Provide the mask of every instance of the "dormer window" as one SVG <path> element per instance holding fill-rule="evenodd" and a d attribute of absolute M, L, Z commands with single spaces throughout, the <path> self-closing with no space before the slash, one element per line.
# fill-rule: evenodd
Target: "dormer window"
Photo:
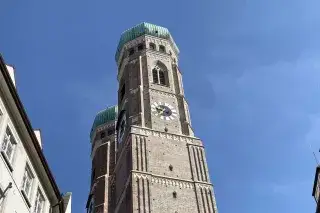
<path fill-rule="evenodd" d="M 166 52 L 165 47 L 166 46 L 160 45 L 159 47 L 159 51 L 162 52 Z"/>
<path fill-rule="evenodd" d="M 154 43 L 150 43 L 149 46 L 150 49 L 155 50 L 156 50 L 156 47 Z"/>

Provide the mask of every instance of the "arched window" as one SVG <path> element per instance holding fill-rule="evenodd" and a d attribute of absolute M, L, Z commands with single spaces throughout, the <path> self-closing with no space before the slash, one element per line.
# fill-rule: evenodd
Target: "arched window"
<path fill-rule="evenodd" d="M 162 69 L 158 67 L 157 67 L 153 69 L 152 72 L 153 79 L 153 83 L 163 85 L 167 85 L 167 81 L 166 80 L 167 76 L 167 72 Z"/>
<path fill-rule="evenodd" d="M 166 52 L 165 47 L 166 46 L 160 45 L 159 47 L 159 51 L 162 52 Z"/>
<path fill-rule="evenodd" d="M 150 49 L 155 50 L 156 50 L 156 47 L 154 43 L 150 43 L 149 45 Z"/>
<path fill-rule="evenodd" d="M 144 48 L 144 44 L 139 44 L 138 47 L 138 51 L 142 51 Z"/>
<path fill-rule="evenodd" d="M 158 73 L 157 69 L 154 68 L 152 72 L 153 74 L 153 81 L 154 83 L 158 83 Z"/>
<path fill-rule="evenodd" d="M 164 85 L 166 85 L 165 78 L 165 74 L 163 70 L 159 70 L 159 84 Z"/>
<path fill-rule="evenodd" d="M 173 198 L 177 198 L 177 192 L 175 190 L 173 193 Z"/>
<path fill-rule="evenodd" d="M 134 48 L 130 48 L 128 52 L 129 52 L 129 55 L 133 55 L 134 53 Z"/>

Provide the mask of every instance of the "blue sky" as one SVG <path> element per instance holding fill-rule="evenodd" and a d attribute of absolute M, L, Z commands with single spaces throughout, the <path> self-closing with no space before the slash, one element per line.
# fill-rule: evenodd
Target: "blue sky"
<path fill-rule="evenodd" d="M 168 27 L 181 51 L 180 66 L 184 75 L 184 85 L 196 135 L 202 138 L 206 147 L 212 181 L 214 185 L 220 213 L 236 212 L 247 213 L 290 213 L 314 212 L 315 204 L 311 196 L 315 167 L 315 163 L 309 145 L 317 152 L 320 138 L 320 54 L 319 1 L 313 0 L 256 0 L 172 1 L 168 0 L 156 1 L 91 1 L 77 0 L 31 1 L 1 1 L 0 23 L 2 27 L 0 38 L 0 51 L 8 63 L 16 67 L 17 88 L 34 128 L 42 128 L 44 151 L 62 192 L 73 191 L 73 212 L 83 212 L 88 194 L 90 173 L 90 154 L 89 133 L 96 112 L 116 102 L 117 82 L 114 55 L 121 32 L 130 27 L 144 21 Z"/>

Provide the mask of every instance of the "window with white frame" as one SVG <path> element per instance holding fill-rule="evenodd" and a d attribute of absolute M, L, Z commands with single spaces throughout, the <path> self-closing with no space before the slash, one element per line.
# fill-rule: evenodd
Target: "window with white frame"
<path fill-rule="evenodd" d="M 16 143 L 16 142 L 13 136 L 11 131 L 10 131 L 9 127 L 7 127 L 2 143 L 1 148 L 1 152 L 4 153 L 5 156 L 9 162 L 10 163 L 12 163 L 12 161 L 15 149 Z"/>
<path fill-rule="evenodd" d="M 26 166 L 23 178 L 22 185 L 22 189 L 21 189 L 28 200 L 30 198 L 30 194 L 32 186 L 34 176 L 33 176 L 29 166 L 27 164 Z"/>
<path fill-rule="evenodd" d="M 34 212 L 32 213 L 43 213 L 44 209 L 44 205 L 45 201 L 44 197 L 39 188 L 36 195 L 36 198 L 34 208 Z"/>

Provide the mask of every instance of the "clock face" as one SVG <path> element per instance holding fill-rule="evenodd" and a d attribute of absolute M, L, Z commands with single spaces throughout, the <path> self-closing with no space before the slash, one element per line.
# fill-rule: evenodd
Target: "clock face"
<path fill-rule="evenodd" d="M 122 142 L 126 127 L 126 117 L 124 113 L 123 115 L 119 121 L 118 120 L 119 124 L 119 125 L 117 133 L 117 139 L 118 143 L 121 143 Z"/>
<path fill-rule="evenodd" d="M 177 116 L 177 111 L 170 105 L 166 103 L 158 102 L 156 102 L 152 104 L 151 109 L 154 114 L 164 120 L 174 120 Z"/>

